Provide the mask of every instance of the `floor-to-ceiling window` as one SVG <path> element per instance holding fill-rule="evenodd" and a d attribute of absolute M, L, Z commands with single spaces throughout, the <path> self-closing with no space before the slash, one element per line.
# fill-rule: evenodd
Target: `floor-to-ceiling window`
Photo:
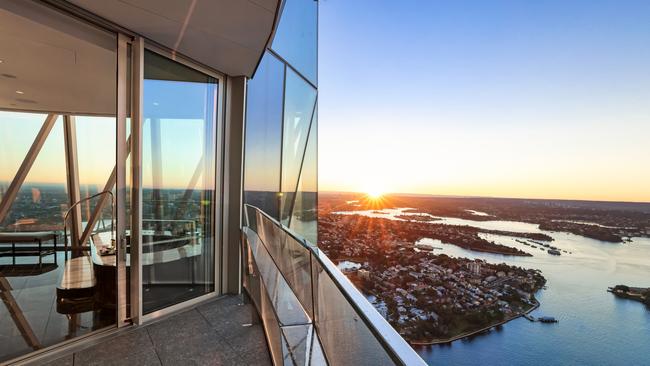
<path fill-rule="evenodd" d="M 113 190 L 110 177 L 115 168 L 117 36 L 33 2 L 23 1 L 1 1 L 0 6 L 0 299 L 0 362 L 115 324 L 116 310 L 114 266 L 108 265 L 107 276 L 99 278 L 93 268 L 110 262 L 115 254 L 111 252 L 114 216 L 109 193 L 91 198 L 106 188 Z"/>
<path fill-rule="evenodd" d="M 146 50 L 144 58 L 143 134 L 142 209 L 142 307 L 145 314 L 215 291 L 215 235 L 214 218 L 217 196 L 215 192 L 215 154 L 216 150 L 218 82 L 215 78 L 204 74 L 153 52 Z"/>

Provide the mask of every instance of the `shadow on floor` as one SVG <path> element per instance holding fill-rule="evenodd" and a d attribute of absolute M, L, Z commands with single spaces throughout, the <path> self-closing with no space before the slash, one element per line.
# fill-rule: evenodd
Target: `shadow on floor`
<path fill-rule="evenodd" d="M 150 325 L 143 326 L 104 342 L 51 362 L 47 365 L 272 365 L 263 329 L 251 304 L 243 304 L 238 296 L 226 296 Z"/>

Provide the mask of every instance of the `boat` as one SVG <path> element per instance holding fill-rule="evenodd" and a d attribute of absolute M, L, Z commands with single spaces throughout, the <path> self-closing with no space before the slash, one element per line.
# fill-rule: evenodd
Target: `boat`
<path fill-rule="evenodd" d="M 561 255 L 561 252 L 559 250 L 553 249 L 549 249 L 547 252 L 550 254 L 555 255 L 559 255 L 557 256 Z"/>
<path fill-rule="evenodd" d="M 544 323 L 556 323 L 559 321 L 553 317 L 548 316 L 538 317 L 538 321 Z"/>

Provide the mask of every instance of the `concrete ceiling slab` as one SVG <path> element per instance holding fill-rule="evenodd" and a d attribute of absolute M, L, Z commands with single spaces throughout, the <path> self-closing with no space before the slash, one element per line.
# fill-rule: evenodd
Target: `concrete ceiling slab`
<path fill-rule="evenodd" d="M 140 34 L 217 70 L 233 76 L 240 75 L 251 76 L 263 52 L 274 25 L 276 11 L 280 0 L 180 0 L 168 1 L 146 0 L 67 0 L 70 2 L 134 32 Z"/>

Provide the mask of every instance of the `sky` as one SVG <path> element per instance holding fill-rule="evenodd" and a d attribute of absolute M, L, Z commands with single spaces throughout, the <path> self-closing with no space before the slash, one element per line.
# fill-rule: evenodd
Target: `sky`
<path fill-rule="evenodd" d="M 376 191 L 454 195 L 650 202 L 650 1 L 616 0 L 465 1 L 461 0 L 399 1 L 321 0 L 319 12 L 319 191 Z"/>
<path fill-rule="evenodd" d="M 160 150 L 163 167 L 161 174 L 163 186 L 167 188 L 187 188 L 199 164 L 202 160 L 205 123 L 203 119 L 205 95 L 209 89 L 212 96 L 216 92 L 217 84 L 208 84 L 154 80 L 145 80 L 147 92 L 143 98 L 146 105 L 143 144 L 143 187 L 153 187 L 151 118 L 160 118 Z M 79 177 L 80 184 L 94 186 L 98 189 L 103 189 L 115 165 L 116 143 L 115 117 L 84 116 L 75 116 L 75 122 Z M 0 111 L 0 187 L 7 187 L 17 171 L 47 115 L 43 113 L 28 113 Z M 35 183 L 64 184 L 66 174 L 63 119 L 59 116 L 28 174 L 24 184 Z M 184 101 L 181 109 L 175 99 Z"/>
<path fill-rule="evenodd" d="M 93 185 L 101 187 L 106 183 L 115 164 L 115 118 L 102 117 L 76 116 L 76 123 L 79 179 L 82 185 Z M 7 185 L 13 178 L 46 118 L 46 114 L 38 113 L 0 112 L 0 184 Z M 60 184 L 66 181 L 65 174 L 66 170 L 65 159 L 63 121 L 59 116 L 26 178 L 25 183 L 49 183 Z"/>

